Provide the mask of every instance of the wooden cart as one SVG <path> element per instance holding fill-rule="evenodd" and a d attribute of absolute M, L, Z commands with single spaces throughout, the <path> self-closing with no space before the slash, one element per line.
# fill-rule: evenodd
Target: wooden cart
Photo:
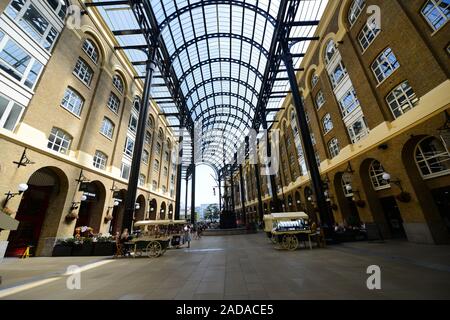
<path fill-rule="evenodd" d="M 176 239 L 181 239 L 183 228 L 186 223 L 184 220 L 146 220 L 142 221 L 139 221 L 134 224 L 135 230 L 138 229 L 138 234 L 135 238 L 131 240 L 134 257 L 144 256 L 145 255 L 149 257 L 160 257 L 171 247 L 179 247 L 180 243 L 173 240 Z"/>
<path fill-rule="evenodd" d="M 308 223 L 309 216 L 303 212 L 289 212 L 287 213 L 274 213 L 264 216 L 265 231 L 269 239 L 281 249 L 293 251 L 297 249 L 300 242 L 309 242 L 310 249 L 312 247 L 311 242 L 311 230 Z"/>

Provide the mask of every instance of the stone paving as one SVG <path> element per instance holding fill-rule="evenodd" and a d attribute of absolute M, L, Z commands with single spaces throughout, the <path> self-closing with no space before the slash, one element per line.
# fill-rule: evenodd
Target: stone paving
<path fill-rule="evenodd" d="M 403 242 L 370 243 L 362 242 L 331 246 L 324 249 L 302 249 L 292 252 L 276 250 L 263 233 L 248 235 L 205 237 L 192 243 L 191 249 L 170 250 L 161 258 L 118 259 L 81 273 L 81 290 L 67 290 L 66 285 L 67 276 L 62 276 L 69 264 L 83 265 L 95 262 L 102 258 L 36 258 L 26 261 L 7 259 L 0 266 L 3 283 L 1 289 L 42 279 L 57 277 L 54 281 L 10 295 L 0 299 L 193 299 L 197 300 L 218 299 L 244 300 L 249 299 L 348 299 L 450 299 L 450 246 L 419 245 Z M 381 290 L 368 290 L 366 284 L 368 276 L 366 270 L 369 265 L 378 265 L 381 269 Z"/>

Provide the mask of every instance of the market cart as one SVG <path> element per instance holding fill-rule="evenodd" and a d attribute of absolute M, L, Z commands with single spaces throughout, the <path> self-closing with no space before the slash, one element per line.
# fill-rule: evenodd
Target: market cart
<path fill-rule="evenodd" d="M 139 221 L 134 224 L 135 229 L 137 232 L 137 236 L 131 240 L 133 255 L 135 257 L 146 255 L 149 257 L 159 257 L 163 255 L 169 247 L 179 247 L 183 228 L 186 223 L 184 220 L 145 220 L 143 221 Z"/>
<path fill-rule="evenodd" d="M 303 212 L 290 212 L 286 213 L 274 213 L 264 216 L 265 231 L 268 237 L 278 248 L 292 251 L 297 249 L 300 242 L 309 242 L 310 249 L 312 248 L 311 241 L 311 230 L 308 221 L 309 218 L 307 214 Z"/>

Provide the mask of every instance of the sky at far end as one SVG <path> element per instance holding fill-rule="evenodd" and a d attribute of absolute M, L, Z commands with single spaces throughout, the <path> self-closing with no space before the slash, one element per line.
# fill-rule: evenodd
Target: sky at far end
<path fill-rule="evenodd" d="M 219 203 L 219 194 L 217 186 L 217 183 L 212 176 L 216 176 L 214 172 L 209 166 L 205 165 L 200 165 L 196 167 L 196 206 L 201 206 L 199 205 L 204 204 Z M 181 207 L 184 208 L 186 192 L 186 182 L 185 180 L 182 181 L 181 200 Z M 190 206 L 191 194 L 191 189 L 190 182 L 189 180 L 188 201 L 188 207 Z M 216 195 L 214 195 L 213 189 L 215 186 Z"/>

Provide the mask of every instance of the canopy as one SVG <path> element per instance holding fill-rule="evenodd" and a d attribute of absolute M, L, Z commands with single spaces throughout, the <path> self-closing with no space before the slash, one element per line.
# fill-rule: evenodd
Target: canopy
<path fill-rule="evenodd" d="M 143 221 L 138 221 L 133 225 L 136 227 L 144 226 L 161 225 L 165 225 L 186 224 L 188 223 L 184 220 L 141 220 Z"/>
<path fill-rule="evenodd" d="M 274 213 L 267 215 L 264 216 L 264 220 L 284 220 L 303 219 L 307 219 L 310 217 L 304 212 L 288 212 L 284 213 Z"/>

